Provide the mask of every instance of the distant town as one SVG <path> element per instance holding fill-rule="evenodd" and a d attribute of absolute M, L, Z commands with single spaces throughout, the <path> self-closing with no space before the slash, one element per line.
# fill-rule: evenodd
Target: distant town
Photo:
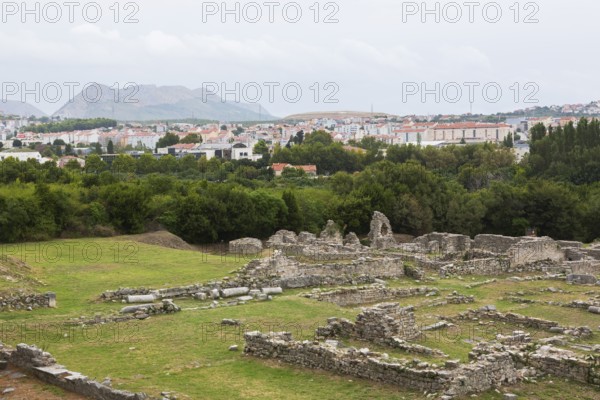
<path fill-rule="evenodd" d="M 256 123 L 188 123 L 182 122 L 148 123 L 120 123 L 113 127 L 103 127 L 94 129 L 41 133 L 35 128 L 51 121 L 47 118 L 29 118 L 14 116 L 0 116 L 0 161 L 11 157 L 20 161 L 35 160 L 39 162 L 56 161 L 60 168 L 74 158 L 84 167 L 86 156 L 92 153 L 100 154 L 105 161 L 110 163 L 117 154 L 128 154 L 135 158 L 150 152 L 157 158 L 169 155 L 180 158 L 190 155 L 196 158 L 259 161 L 267 151 L 272 154 L 277 147 L 292 146 L 294 137 L 300 132 L 324 131 L 330 134 L 334 142 L 343 144 L 348 151 L 363 151 L 357 144 L 366 138 L 382 143 L 382 153 L 388 145 L 411 145 L 442 147 L 452 145 L 486 143 L 506 143 L 508 139 L 518 161 L 529 152 L 529 128 L 541 123 L 547 127 L 565 126 L 569 123 L 577 124 L 579 116 L 548 116 L 505 118 L 503 122 L 491 123 L 488 118 L 474 118 L 470 116 L 438 116 L 434 118 L 422 116 L 410 116 L 402 117 L 361 113 L 325 113 L 320 114 L 306 114 L 307 119 Z M 546 108 L 563 113 L 578 113 L 583 111 L 575 105 Z M 317 173 L 310 165 L 304 170 L 310 175 Z M 586 115 L 591 112 L 589 106 L 585 106 Z M 281 170 L 284 166 L 273 166 Z M 58 153 L 52 149 L 60 148 Z"/>

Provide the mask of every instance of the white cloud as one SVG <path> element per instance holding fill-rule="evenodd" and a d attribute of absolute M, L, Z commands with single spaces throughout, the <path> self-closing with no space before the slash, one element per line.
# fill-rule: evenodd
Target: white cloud
<path fill-rule="evenodd" d="M 121 38 L 121 36 L 118 30 L 109 30 L 103 31 L 99 26 L 92 24 L 86 24 L 77 26 L 71 29 L 72 33 L 79 35 L 82 37 L 93 37 L 110 40 L 117 40 Z"/>

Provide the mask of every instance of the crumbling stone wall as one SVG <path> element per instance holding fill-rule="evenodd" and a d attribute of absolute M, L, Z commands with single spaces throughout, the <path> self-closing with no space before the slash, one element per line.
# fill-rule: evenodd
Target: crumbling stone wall
<path fill-rule="evenodd" d="M 455 234 L 434 232 L 415 239 L 413 242 L 418 244 L 424 253 L 435 253 L 447 255 L 462 254 L 470 250 L 472 246 L 472 241 L 469 236 Z"/>
<path fill-rule="evenodd" d="M 267 247 L 280 251 L 287 256 L 300 256 L 318 261 L 346 259 L 356 258 L 362 254 L 366 254 L 368 248 L 362 245 L 357 236 L 353 233 L 348 234 L 344 239 L 339 228 L 334 221 L 329 220 L 318 238 L 314 234 L 306 232 L 302 232 L 298 235 L 290 231 L 282 230 L 275 233 L 267 242 Z"/>
<path fill-rule="evenodd" d="M 500 256 L 495 258 L 487 258 L 462 261 L 458 261 L 451 263 L 443 263 L 440 268 L 438 263 L 433 266 L 438 267 L 438 271 L 441 277 L 452 275 L 486 275 L 491 276 L 515 273 L 526 273 L 541 272 L 555 274 L 564 274 L 569 270 L 569 266 L 564 263 L 560 263 L 549 260 L 540 260 L 526 264 L 514 265 L 506 258 Z"/>
<path fill-rule="evenodd" d="M 514 313 L 503 313 L 496 311 L 484 308 L 479 310 L 469 310 L 465 312 L 459 313 L 457 317 L 444 317 L 447 321 L 462 320 L 473 320 L 477 321 L 481 319 L 489 319 L 500 322 L 523 326 L 535 329 L 548 331 L 554 333 L 586 338 L 592 336 L 592 330 L 588 327 L 563 327 L 557 322 L 534 317 L 530 317 Z"/>
<path fill-rule="evenodd" d="M 251 332 L 243 336 L 246 342 L 245 353 L 256 357 L 277 359 L 292 364 L 314 369 L 320 369 L 367 379 L 421 391 L 438 394 L 442 400 L 448 400 L 486 391 L 497 387 L 516 384 L 525 377 L 542 373 L 570 379 L 579 382 L 596 385 L 600 384 L 600 373 L 595 360 L 581 357 L 572 352 L 547 346 L 524 344 L 508 345 L 481 342 L 469 354 L 470 362 L 464 364 L 457 361 L 447 361 L 443 368 L 434 367 L 424 362 L 393 359 L 379 353 L 372 352 L 367 349 L 339 348 L 336 341 L 318 342 L 306 341 L 302 342 L 294 341 L 290 333 L 279 333 L 263 334 L 259 332 Z"/>
<path fill-rule="evenodd" d="M 370 231 L 368 235 L 371 247 L 375 249 L 386 249 L 396 247 L 397 243 L 393 235 L 393 232 L 388 218 L 382 213 L 378 211 L 375 211 L 370 226 Z"/>
<path fill-rule="evenodd" d="M 586 360 L 579 357 L 571 351 L 555 348 L 551 346 L 542 346 L 534 352 L 528 355 L 527 360 L 521 360 L 522 362 L 539 370 L 545 373 L 583 383 L 587 383 L 596 385 L 600 384 L 600 370 L 597 369 L 597 364 L 592 360 Z"/>
<path fill-rule="evenodd" d="M 374 287 L 363 287 L 345 288 L 327 292 L 318 292 L 310 296 L 319 301 L 323 301 L 333 303 L 342 306 L 348 306 L 373 303 L 394 299 L 425 295 L 431 292 L 438 292 L 437 288 L 424 287 L 406 288 L 398 288 Z"/>
<path fill-rule="evenodd" d="M 316 264 L 304 264 L 293 258 L 285 256 L 277 250 L 272 257 L 252 261 L 244 267 L 238 276 L 238 282 L 251 286 L 261 285 L 272 286 L 279 286 L 283 288 L 291 288 L 314 287 L 324 285 L 339 285 L 373 283 L 376 278 L 398 278 L 404 276 L 404 263 L 400 257 L 365 258 L 361 257 L 346 263 Z"/>
<path fill-rule="evenodd" d="M 508 351 L 489 353 L 475 360 L 471 364 L 450 363 L 444 368 L 436 368 L 427 363 L 395 359 L 364 349 L 358 350 L 354 348 L 338 348 L 336 343 L 329 342 L 325 343 L 303 342 L 294 341 L 289 333 L 274 333 L 266 335 L 259 332 L 252 332 L 245 335 L 245 353 L 256 357 L 277 359 L 288 363 L 308 368 L 325 370 L 416 390 L 442 394 L 441 399 L 448 399 L 473 393 L 486 391 L 492 388 L 515 383 L 519 380 L 519 373 Z"/>
<path fill-rule="evenodd" d="M 508 257 L 510 261 L 511 266 L 515 267 L 532 263 L 539 261 L 549 260 L 561 263 L 565 260 L 565 251 L 551 238 L 545 237 L 543 238 L 524 238 L 519 242 L 511 247 L 507 252 Z"/>
<path fill-rule="evenodd" d="M 506 254 L 511 247 L 515 245 L 521 241 L 521 237 L 510 237 L 498 235 L 486 234 L 481 234 L 474 237 L 473 248 L 478 250 L 482 250 L 491 252 L 495 254 Z"/>
<path fill-rule="evenodd" d="M 424 391 L 439 392 L 448 388 L 453 375 L 446 371 L 426 368 L 419 369 L 399 360 L 387 359 L 380 354 L 371 352 L 366 349 L 359 351 L 353 348 L 338 348 L 333 345 L 310 342 L 300 342 L 294 341 L 289 333 L 282 333 L 266 335 L 256 332 L 251 332 L 244 335 L 246 343 L 244 350 L 245 354 L 263 358 L 274 358 L 292 364 L 308 368 L 325 370 L 372 380 L 385 383 Z"/>
<path fill-rule="evenodd" d="M 56 299 L 56 294 L 52 292 L 48 292 L 44 294 L 28 294 L 22 293 L 0 294 L 0 312 L 11 310 L 30 310 L 41 308 L 55 308 L 57 304 Z"/>
<path fill-rule="evenodd" d="M 263 249 L 262 243 L 259 239 L 251 238 L 241 238 L 243 239 L 236 240 L 229 242 L 229 252 L 235 254 L 249 255 L 253 255 L 260 254 Z"/>
<path fill-rule="evenodd" d="M 362 312 L 358 314 L 355 324 L 346 319 L 342 319 L 332 318 L 328 320 L 328 326 L 317 328 L 317 337 L 348 337 L 360 340 L 369 341 L 387 344 L 394 338 L 406 340 L 416 339 L 421 333 L 417 326 L 414 314 L 414 307 L 402 307 L 397 303 L 384 303 L 368 308 L 363 308 Z"/>
<path fill-rule="evenodd" d="M 150 399 L 145 393 L 135 393 L 114 389 L 111 387 L 90 379 L 79 373 L 67 370 L 64 366 L 57 364 L 56 360 L 48 353 L 41 350 L 34 346 L 30 346 L 23 344 L 19 344 L 16 349 L 3 349 L 0 353 L 0 358 L 8 363 L 24 370 L 44 382 L 81 395 L 89 398 L 101 400 L 143 400 Z"/>

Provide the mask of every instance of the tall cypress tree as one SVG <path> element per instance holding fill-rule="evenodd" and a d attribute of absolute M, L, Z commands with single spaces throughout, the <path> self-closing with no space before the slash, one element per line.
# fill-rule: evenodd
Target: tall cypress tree
<path fill-rule="evenodd" d="M 303 220 L 297 200 L 293 192 L 289 190 L 287 190 L 283 193 L 282 198 L 286 205 L 288 210 L 286 222 L 286 229 L 299 233 L 302 228 L 303 224 Z"/>

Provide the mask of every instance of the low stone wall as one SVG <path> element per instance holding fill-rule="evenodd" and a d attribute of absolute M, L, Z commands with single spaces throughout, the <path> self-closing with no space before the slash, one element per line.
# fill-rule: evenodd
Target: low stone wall
<path fill-rule="evenodd" d="M 11 310 L 26 310 L 30 311 L 39 308 L 56 308 L 56 294 L 52 292 L 49 292 L 44 294 L 28 294 L 20 293 L 0 295 L 0 312 Z"/>
<path fill-rule="evenodd" d="M 79 373 L 67 370 L 64 366 L 57 364 L 56 360 L 48 353 L 41 350 L 34 346 L 30 346 L 23 344 L 19 344 L 16 349 L 3 349 L 0 353 L 0 358 L 8 363 L 24 370 L 44 382 L 81 395 L 89 398 L 101 400 L 146 400 L 151 398 L 143 393 L 134 393 L 126 391 L 113 389 L 112 387 L 99 383 L 84 376 Z"/>
<path fill-rule="evenodd" d="M 449 304 L 467 304 L 475 302 L 475 300 L 474 296 L 472 296 L 462 295 L 455 291 L 454 292 L 447 296 L 445 301 Z"/>
<path fill-rule="evenodd" d="M 395 359 L 364 349 L 358 350 L 354 348 L 338 348 L 336 342 L 317 343 L 306 341 L 302 342 L 294 341 L 289 333 L 275 333 L 266 335 L 259 332 L 252 332 L 245 335 L 245 354 L 263 358 L 273 358 L 292 364 L 313 369 L 319 369 L 362 378 L 406 388 L 433 393 L 444 394 L 439 398 L 447 400 L 472 393 L 483 392 L 495 387 L 516 383 L 520 376 L 509 352 L 505 351 L 487 354 L 469 364 L 461 364 L 457 362 L 448 362 L 446 368 L 436 368 L 427 363 Z"/>
<path fill-rule="evenodd" d="M 600 370 L 594 360 L 585 360 L 579 357 L 573 352 L 548 346 L 543 346 L 531 354 L 525 362 L 529 365 L 547 374 L 565 378 L 579 382 L 596 385 L 600 384 Z"/>
<path fill-rule="evenodd" d="M 367 349 L 339 348 L 337 341 L 320 342 L 294 342 L 290 333 L 280 333 L 262 334 L 258 331 L 245 334 L 245 353 L 256 357 L 277 359 L 292 364 L 308 368 L 325 370 L 431 393 L 438 393 L 440 399 L 447 400 L 482 392 L 505 385 L 513 385 L 526 376 L 536 376 L 541 373 L 569 379 L 578 382 L 595 385 L 600 385 L 600 369 L 597 361 L 593 358 L 585 358 L 572 352 L 546 345 L 524 343 L 518 340 L 512 345 L 484 342 L 477 344 L 469 354 L 470 363 L 466 364 L 455 361 L 447 361 L 444 368 L 435 367 L 417 360 L 412 361 L 393 359 L 379 353 L 372 352 Z"/>
<path fill-rule="evenodd" d="M 363 378 L 375 381 L 424 391 L 435 392 L 443 391 L 450 386 L 452 375 L 446 371 L 431 369 L 420 369 L 393 359 L 386 360 L 381 354 L 371 352 L 365 349 L 360 351 L 353 348 L 338 348 L 333 345 L 310 342 L 300 342 L 294 341 L 289 333 L 284 333 L 265 335 L 258 332 L 251 332 L 244 335 L 246 343 L 244 350 L 245 354 L 263 358 L 274 358 L 292 364 L 313 369 L 319 369 Z"/>
<path fill-rule="evenodd" d="M 493 258 L 477 259 L 444 264 L 438 271 L 441 277 L 452 275 L 485 275 L 492 276 L 516 273 L 529 273 L 540 272 L 556 274 L 561 274 L 566 272 L 569 268 L 566 264 L 548 260 L 540 260 L 525 264 L 512 264 L 510 260 L 504 257 L 497 257 Z"/>
<path fill-rule="evenodd" d="M 488 319 L 500 322 L 513 324 L 536 329 L 548 331 L 553 333 L 570 335 L 583 338 L 592 336 L 592 330 L 588 327 L 562 327 L 558 322 L 531 317 L 526 316 L 514 313 L 505 313 L 489 310 L 469 310 L 460 314 L 456 317 L 443 318 L 448 321 L 463 320 L 473 320 Z"/>
<path fill-rule="evenodd" d="M 367 287 L 355 287 L 353 288 L 345 288 L 327 292 L 318 292 L 310 295 L 310 297 L 320 301 L 328 302 L 336 304 L 340 306 L 349 306 L 374 303 L 399 298 L 403 298 L 426 295 L 431 292 L 438 292 L 437 288 L 424 287 L 406 288 Z"/>

